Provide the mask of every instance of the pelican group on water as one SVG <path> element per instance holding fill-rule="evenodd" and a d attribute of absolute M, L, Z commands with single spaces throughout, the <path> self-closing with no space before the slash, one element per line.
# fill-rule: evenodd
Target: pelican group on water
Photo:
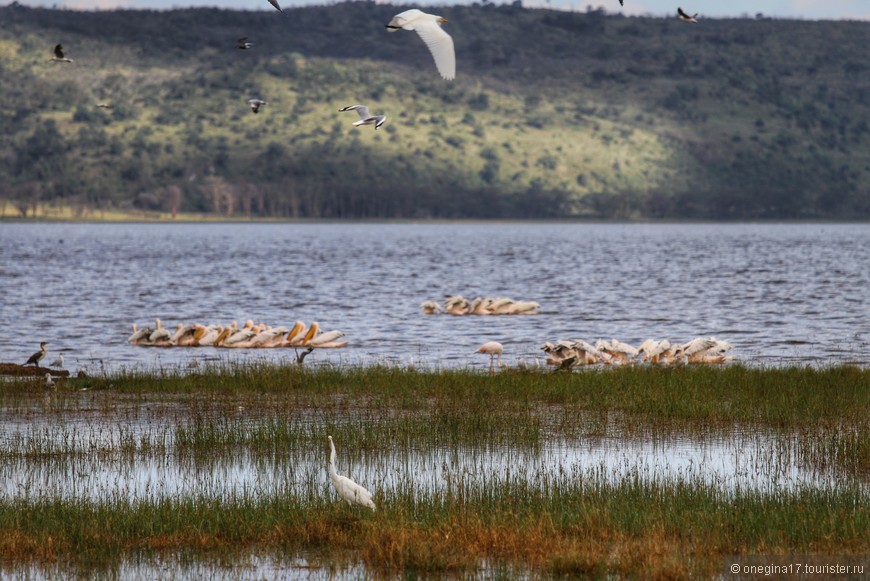
<path fill-rule="evenodd" d="M 692 364 L 721 364 L 733 361 L 735 357 L 727 354 L 732 348 L 731 343 L 714 337 L 704 338 L 699 337 L 685 343 L 672 343 L 667 340 L 660 341 L 648 339 L 636 348 L 626 343 L 616 340 L 599 340 L 593 345 L 583 340 L 560 340 L 555 343 L 546 342 L 540 347 L 548 356 L 547 363 L 559 369 L 570 369 L 574 367 L 600 364 L 616 366 L 631 365 L 642 363 L 661 366 Z"/>
<path fill-rule="evenodd" d="M 344 333 L 339 330 L 324 331 L 316 321 L 308 325 L 301 321 L 297 321 L 291 326 L 272 326 L 262 323 L 254 324 L 253 320 L 249 320 L 241 327 L 234 321 L 228 325 L 178 324 L 174 331 L 164 328 L 161 320 L 157 318 L 155 328 L 145 327 L 140 329 L 136 323 L 132 323 L 132 334 L 126 339 L 129 344 L 140 346 L 163 347 L 191 347 L 208 346 L 228 348 L 265 348 L 288 347 L 335 348 L 347 347 L 347 342 L 342 340 Z"/>
<path fill-rule="evenodd" d="M 539 303 L 532 301 L 519 301 L 504 297 L 496 298 L 485 298 L 477 297 L 470 301 L 459 295 L 452 295 L 445 300 L 443 309 L 436 301 L 426 301 L 420 304 L 424 314 L 438 314 L 442 312 L 452 315 L 521 315 L 538 314 Z"/>

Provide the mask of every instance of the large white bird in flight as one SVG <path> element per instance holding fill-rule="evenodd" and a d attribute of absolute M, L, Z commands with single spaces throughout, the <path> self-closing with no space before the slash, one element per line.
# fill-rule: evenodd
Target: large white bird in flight
<path fill-rule="evenodd" d="M 425 13 L 418 9 L 410 9 L 394 16 L 386 26 L 389 31 L 393 32 L 400 29 L 417 32 L 429 49 L 439 72 L 444 79 L 451 80 L 455 78 L 455 59 L 454 44 L 450 35 L 441 28 L 441 23 L 448 21 L 444 18 L 436 15 Z"/>

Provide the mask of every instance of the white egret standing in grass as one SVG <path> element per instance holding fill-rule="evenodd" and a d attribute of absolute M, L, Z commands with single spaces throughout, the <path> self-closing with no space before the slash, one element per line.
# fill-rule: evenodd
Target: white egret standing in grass
<path fill-rule="evenodd" d="M 372 494 L 366 489 L 349 478 L 345 476 L 338 474 L 335 467 L 335 463 L 336 451 L 331 434 L 328 438 L 330 446 L 329 469 L 329 476 L 338 495 L 341 498 L 350 504 L 356 504 L 370 508 L 375 511 L 375 505 L 372 499 Z"/>

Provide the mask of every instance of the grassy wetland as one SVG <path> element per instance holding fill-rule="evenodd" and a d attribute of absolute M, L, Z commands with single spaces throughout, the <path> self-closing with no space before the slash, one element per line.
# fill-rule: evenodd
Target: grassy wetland
<path fill-rule="evenodd" d="M 70 379 L 49 394 L 27 380 L 5 382 L 0 397 L 5 419 L 0 437 L 0 463 L 5 481 L 0 498 L 0 558 L 3 574 L 26 570 L 114 575 L 148 563 L 199 564 L 213 576 L 256 558 L 266 563 L 265 576 L 295 570 L 377 577 L 408 573 L 461 576 L 514 574 L 665 578 L 721 575 L 727 556 L 811 554 L 865 557 L 870 549 L 870 371 L 859 368 L 632 368 L 561 374 L 506 369 L 493 376 L 469 370 L 422 370 L 388 367 L 314 368 L 220 365 L 193 373 L 167 370 Z M 336 440 L 338 469 L 373 491 L 375 512 L 338 501 L 326 475 L 327 433 Z M 703 460 L 721 454 L 725 461 Z"/>

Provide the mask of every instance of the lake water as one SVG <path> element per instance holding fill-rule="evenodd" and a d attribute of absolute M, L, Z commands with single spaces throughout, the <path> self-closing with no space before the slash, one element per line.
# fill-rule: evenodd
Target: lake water
<path fill-rule="evenodd" d="M 502 341 L 507 363 L 543 361 L 540 343 L 562 339 L 619 339 L 636 345 L 648 337 L 681 341 L 710 334 L 733 342 L 735 358 L 750 365 L 870 363 L 870 224 L 654 224 L 475 223 L 135 224 L 1 223 L 0 228 L 0 361 L 24 362 L 42 340 L 50 341 L 48 361 L 63 352 L 67 369 L 183 367 L 204 360 L 288 360 L 293 349 L 232 350 L 207 348 L 147 349 L 126 344 L 132 323 L 151 326 L 158 317 L 170 328 L 179 323 L 226 323 L 251 319 L 273 325 L 318 321 L 323 329 L 345 331 L 348 348 L 316 351 L 305 363 L 367 364 L 378 362 L 440 367 L 487 366 L 488 358 L 473 351 L 486 340 Z M 543 306 L 538 316 L 424 316 L 419 303 L 454 294 L 534 300 Z"/>

